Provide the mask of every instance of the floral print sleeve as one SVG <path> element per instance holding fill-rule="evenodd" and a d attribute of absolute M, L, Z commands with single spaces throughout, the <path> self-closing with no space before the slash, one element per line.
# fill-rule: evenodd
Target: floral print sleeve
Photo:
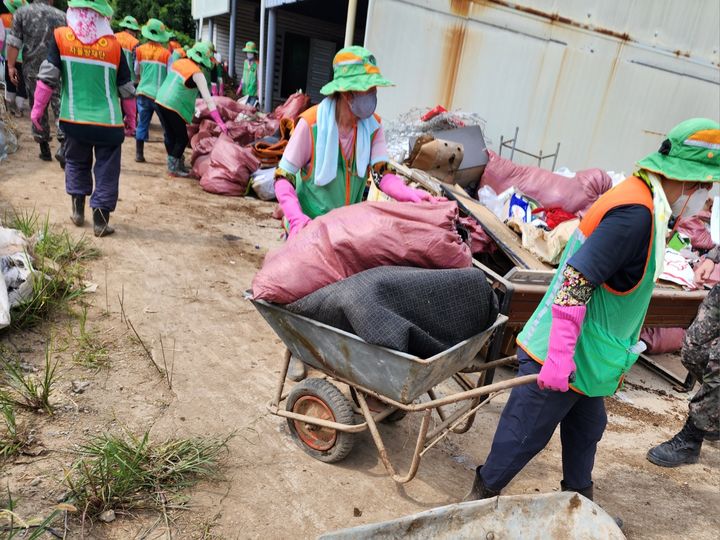
<path fill-rule="evenodd" d="M 554 304 L 562 306 L 577 306 L 586 305 L 589 301 L 595 288 L 587 279 L 584 275 L 568 264 L 563 271 L 564 281 L 554 300 Z"/>

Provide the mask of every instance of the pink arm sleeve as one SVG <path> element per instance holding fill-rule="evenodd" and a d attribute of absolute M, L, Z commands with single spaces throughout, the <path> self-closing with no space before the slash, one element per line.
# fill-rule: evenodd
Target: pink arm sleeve
<path fill-rule="evenodd" d="M 312 155 L 312 138 L 310 128 L 305 119 L 300 119 L 296 126 L 290 139 L 284 151 L 279 167 L 292 174 L 296 174 L 301 169 L 310 162 Z"/>
<path fill-rule="evenodd" d="M 389 160 L 386 141 L 382 124 L 375 133 L 372 140 L 370 163 L 372 166 L 376 163 Z"/>

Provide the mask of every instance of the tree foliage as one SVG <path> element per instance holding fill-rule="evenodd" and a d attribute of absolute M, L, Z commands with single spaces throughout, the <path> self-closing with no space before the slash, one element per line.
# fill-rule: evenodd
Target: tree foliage
<path fill-rule="evenodd" d="M 111 0 L 114 9 L 113 24 L 115 25 L 127 15 L 133 15 L 141 25 L 151 18 L 157 18 L 176 33 L 176 39 L 184 45 L 192 45 L 195 32 L 195 24 L 191 12 L 191 2 L 187 0 Z"/>

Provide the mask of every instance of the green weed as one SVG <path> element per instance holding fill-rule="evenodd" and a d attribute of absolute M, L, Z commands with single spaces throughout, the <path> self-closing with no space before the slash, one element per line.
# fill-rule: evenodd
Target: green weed
<path fill-rule="evenodd" d="M 16 504 L 12 497 L 8 488 L 7 493 L 7 501 L 0 510 L 0 532 L 2 540 L 37 540 L 45 536 L 49 532 L 53 537 L 62 538 L 57 531 L 53 530 L 51 526 L 62 511 L 75 511 L 75 508 L 70 505 L 64 504 L 58 505 L 50 515 L 43 519 L 39 518 L 27 519 L 23 519 L 20 515 L 16 513 Z"/>
<path fill-rule="evenodd" d="M 2 403 L 0 406 L 0 415 L 2 418 L 2 423 L 0 426 L 0 461 L 4 460 L 20 452 L 24 447 L 28 445 L 28 433 L 23 427 L 18 425 L 14 409 L 10 404 Z"/>
<path fill-rule="evenodd" d="M 98 337 L 97 332 L 89 330 L 87 326 L 87 307 L 83 305 L 79 318 L 79 327 L 78 334 L 75 338 L 75 350 L 72 355 L 73 360 L 77 363 L 87 367 L 98 369 L 106 364 L 109 356 L 106 344 Z"/>
<path fill-rule="evenodd" d="M 42 410 L 52 415 L 54 409 L 50 400 L 56 380 L 56 373 L 57 361 L 51 362 L 50 346 L 46 346 L 45 353 L 45 364 L 43 378 L 39 379 L 33 374 L 26 375 L 17 361 L 8 357 L 4 351 L 0 349 L 0 366 L 3 370 L 4 376 L 0 390 L 0 404 L 21 407 L 35 411 Z"/>
<path fill-rule="evenodd" d="M 178 491 L 193 485 L 201 479 L 213 477 L 217 473 L 221 452 L 227 448 L 227 443 L 232 435 L 225 438 L 200 438 L 178 439 L 152 444 L 147 431 L 141 438 L 127 434 L 123 436 L 103 435 L 90 441 L 80 449 L 81 458 L 76 461 L 65 480 L 71 494 L 69 500 L 90 517 L 110 509 L 164 508 L 168 500 L 167 495 L 177 495 Z"/>

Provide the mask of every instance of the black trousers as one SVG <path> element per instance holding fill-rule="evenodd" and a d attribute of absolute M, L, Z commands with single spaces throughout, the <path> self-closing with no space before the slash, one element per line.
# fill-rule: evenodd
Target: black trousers
<path fill-rule="evenodd" d="M 168 155 L 174 158 L 180 158 L 188 144 L 189 140 L 187 133 L 187 125 L 184 119 L 176 112 L 156 103 L 156 110 L 161 122 L 164 132 L 164 142 L 166 149 Z"/>

